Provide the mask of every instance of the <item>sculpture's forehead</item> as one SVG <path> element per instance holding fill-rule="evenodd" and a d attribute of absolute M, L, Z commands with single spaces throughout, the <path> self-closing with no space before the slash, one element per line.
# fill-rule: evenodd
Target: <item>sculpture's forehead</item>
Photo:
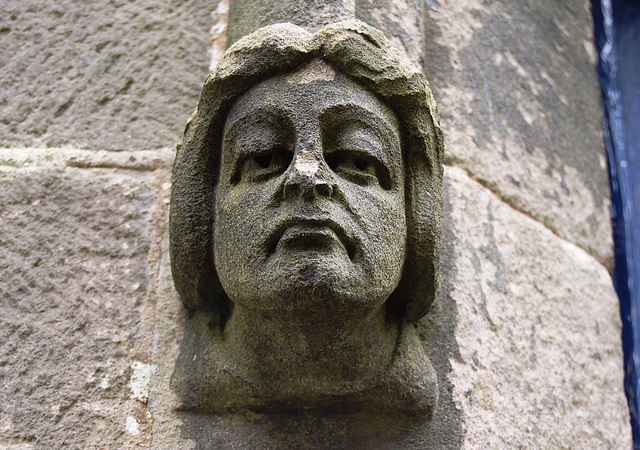
<path fill-rule="evenodd" d="M 367 116 L 371 120 L 381 121 L 390 130 L 398 130 L 398 122 L 392 110 L 377 98 L 374 94 L 339 72 L 322 60 L 314 59 L 291 73 L 283 74 L 264 80 L 247 91 L 233 105 L 227 118 L 227 126 L 242 119 L 256 110 L 272 109 L 282 111 L 293 117 L 298 117 L 301 123 L 307 123 L 321 115 L 330 108 L 341 107 L 351 109 L 355 115 Z"/>
<path fill-rule="evenodd" d="M 316 81 L 334 81 L 339 75 L 337 71 L 331 66 L 322 60 L 316 58 L 298 69 L 298 70 L 284 76 L 285 81 L 290 84 L 297 85 L 307 84 Z"/>

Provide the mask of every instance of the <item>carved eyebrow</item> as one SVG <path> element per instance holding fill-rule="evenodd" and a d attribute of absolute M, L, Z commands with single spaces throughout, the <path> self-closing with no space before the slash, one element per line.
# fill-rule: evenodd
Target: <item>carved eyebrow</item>
<path fill-rule="evenodd" d="M 400 138 L 398 127 L 382 115 L 363 107 L 359 104 L 348 103 L 331 106 L 324 110 L 321 114 L 321 121 L 323 133 L 323 138 L 334 139 L 336 131 L 329 129 L 337 124 L 351 123 L 359 125 L 370 131 L 382 142 L 388 146 L 397 145 L 399 150 L 401 150 L 401 142 L 396 142 L 391 136 L 396 136 Z M 389 153 L 376 151 L 373 155 L 390 168 L 393 166 Z"/>
<path fill-rule="evenodd" d="M 334 122 L 336 114 L 341 121 L 347 120 L 353 122 L 359 122 L 366 126 L 374 129 L 381 139 L 388 139 L 378 131 L 378 126 L 373 127 L 370 125 L 381 121 L 386 135 L 393 135 L 398 132 L 398 125 L 391 122 L 386 117 L 360 105 L 355 103 L 344 103 L 342 104 L 330 106 L 321 113 L 321 117 L 322 123 L 330 122 Z M 364 120 L 359 118 L 359 116 L 364 116 Z"/>
<path fill-rule="evenodd" d="M 236 115 L 230 123 L 226 123 L 223 138 L 223 146 L 228 143 L 235 141 L 239 134 L 248 128 L 254 126 L 260 126 L 265 127 L 265 125 L 275 131 L 275 135 L 279 137 L 287 134 L 292 128 L 291 119 L 287 116 L 287 111 L 274 105 L 266 105 L 253 109 L 253 108 L 243 114 Z"/>
<path fill-rule="evenodd" d="M 286 116 L 286 111 L 273 105 L 262 106 L 248 111 L 227 118 L 228 121 L 231 117 L 231 122 L 226 122 L 222 142 L 222 157 L 224 161 L 220 164 L 222 178 L 222 169 L 226 167 L 225 174 L 233 185 L 238 177 L 243 164 L 249 158 L 259 156 L 260 150 L 275 146 L 289 147 L 291 139 L 286 138 L 293 132 L 293 124 L 290 117 Z M 259 143 L 261 139 L 249 139 L 242 145 L 237 145 L 239 139 L 248 136 L 246 132 L 252 129 L 266 131 L 268 135 L 263 135 L 265 146 L 259 145 L 246 145 L 252 143 Z"/>

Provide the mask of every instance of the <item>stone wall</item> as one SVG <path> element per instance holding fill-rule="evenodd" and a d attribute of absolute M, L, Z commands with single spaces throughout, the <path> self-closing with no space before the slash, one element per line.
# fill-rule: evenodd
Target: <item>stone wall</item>
<path fill-rule="evenodd" d="M 152 356 L 156 296 L 164 218 L 167 207 L 174 148 L 197 101 L 201 85 L 208 72 L 212 5 L 199 1 L 75 1 L 9 0 L 0 4 L 0 168 L 0 426 L 0 448 L 37 448 L 119 448 L 151 443 L 151 418 L 146 407 L 153 365 Z"/>
<path fill-rule="evenodd" d="M 169 383 L 181 338 L 182 309 L 171 282 L 165 236 L 171 162 L 185 122 L 196 105 L 203 80 L 226 40 L 227 2 L 193 0 L 73 1 L 9 0 L 0 5 L 0 86 L 0 333 L 0 446 L 11 448 L 90 447 L 113 448 L 143 446 L 156 448 L 197 447 L 197 437 L 185 435 Z M 440 379 L 442 400 L 428 443 L 436 448 L 631 448 L 629 417 L 623 392 L 619 312 L 610 277 L 612 255 L 605 153 L 602 146 L 600 104 L 587 0 L 550 1 L 358 0 L 347 12 L 385 31 L 392 42 L 425 71 L 439 105 L 447 145 L 442 289 L 432 312 L 418 326 Z"/>

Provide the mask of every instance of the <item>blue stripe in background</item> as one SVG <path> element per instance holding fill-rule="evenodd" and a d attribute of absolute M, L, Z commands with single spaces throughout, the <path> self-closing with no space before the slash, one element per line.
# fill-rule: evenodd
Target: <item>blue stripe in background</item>
<path fill-rule="evenodd" d="M 605 143 L 608 156 L 612 202 L 612 212 L 615 253 L 615 266 L 613 281 L 620 300 L 620 308 L 623 325 L 622 337 L 625 368 L 625 389 L 630 407 L 634 447 L 640 450 L 640 426 L 639 422 L 640 400 L 640 227 L 640 165 L 640 0 L 592 0 L 596 47 L 600 56 L 598 68 L 602 88 Z"/>

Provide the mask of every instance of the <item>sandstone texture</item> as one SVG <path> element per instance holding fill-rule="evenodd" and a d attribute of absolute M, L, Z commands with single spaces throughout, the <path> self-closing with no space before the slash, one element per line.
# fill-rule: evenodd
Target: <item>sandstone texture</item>
<path fill-rule="evenodd" d="M 560 236 L 580 246 L 611 270 L 612 266 L 612 246 L 609 205 L 609 191 L 602 134 L 602 116 L 596 66 L 596 54 L 592 41 L 590 2 L 583 0 L 565 0 L 561 5 L 552 0 L 515 2 L 468 0 L 440 0 L 427 9 L 425 28 L 424 71 L 432 85 L 440 110 L 448 151 L 447 162 L 460 167 L 514 208 L 536 219 Z"/>
<path fill-rule="evenodd" d="M 451 354 L 452 371 L 450 375 L 455 402 L 465 415 L 465 448 L 632 448 L 628 409 L 622 387 L 623 375 L 618 301 L 608 272 L 582 249 L 556 236 L 541 224 L 507 206 L 492 193 L 469 178 L 461 168 L 448 167 L 446 171 L 446 214 L 452 238 L 445 245 L 446 258 L 455 261 L 453 272 L 447 273 L 451 284 L 448 293 L 457 305 L 458 317 L 456 338 L 460 350 Z"/>
<path fill-rule="evenodd" d="M 275 2 L 268 0 L 237 0 L 230 2 L 229 21 L 234 25 L 229 29 L 227 46 L 231 45 L 242 37 L 264 26 L 287 22 L 306 27 L 311 31 L 315 31 L 327 24 L 355 18 L 356 0 L 325 1 L 321 0 L 292 0 Z"/>
<path fill-rule="evenodd" d="M 0 267 L 0 448 L 204 448 L 212 417 L 190 418 L 174 410 L 179 402 L 170 385 L 188 316 L 171 280 L 167 234 L 170 167 L 186 121 L 195 108 L 211 60 L 217 60 L 227 38 L 228 1 L 114 0 L 79 1 L 5 0 L 0 9 Z M 606 162 L 602 144 L 600 102 L 587 0 L 537 1 L 378 0 L 317 2 L 299 0 L 310 8 L 294 8 L 300 20 L 318 10 L 321 17 L 356 17 L 385 31 L 391 43 L 424 70 L 439 107 L 446 146 L 441 288 L 429 314 L 417 324 L 420 336 L 439 379 L 440 401 L 427 442 L 417 439 L 414 448 L 631 448 L 628 412 L 623 392 L 618 304 L 608 274 L 612 254 Z M 221 430 L 238 449 L 255 440 L 269 442 L 271 429 L 250 425 L 234 442 L 234 427 Z M 283 3 L 275 12 L 290 11 Z"/>
<path fill-rule="evenodd" d="M 41 0 L 5 0 L 0 5 L 0 65 L 4 68 L 0 73 L 0 146 L 50 146 L 73 145 L 81 148 L 119 150 L 146 149 L 172 147 L 179 141 L 186 119 L 195 107 L 201 86 L 208 72 L 210 40 L 211 12 L 216 9 L 216 2 L 156 0 L 101 0 L 89 2 L 66 0 L 52 2 Z"/>
<path fill-rule="evenodd" d="M 39 165 L 18 169 L 0 166 L 0 297 L 2 304 L 0 319 L 0 446 L 89 448 L 99 444 L 106 449 L 144 441 L 148 419 L 143 410 L 148 390 L 147 374 L 151 368 L 149 352 L 144 349 L 149 332 L 145 319 L 149 309 L 145 299 L 149 287 L 149 260 L 154 232 L 153 217 L 159 195 L 153 181 L 131 170 L 103 169 L 86 170 L 49 164 Z"/>
<path fill-rule="evenodd" d="M 402 53 L 418 67 L 422 68 L 424 64 L 424 51 L 425 39 L 431 39 L 425 33 L 425 9 L 428 5 L 434 3 L 430 0 L 356 0 L 355 11 L 356 18 L 365 22 L 383 31 L 392 45 Z"/>

